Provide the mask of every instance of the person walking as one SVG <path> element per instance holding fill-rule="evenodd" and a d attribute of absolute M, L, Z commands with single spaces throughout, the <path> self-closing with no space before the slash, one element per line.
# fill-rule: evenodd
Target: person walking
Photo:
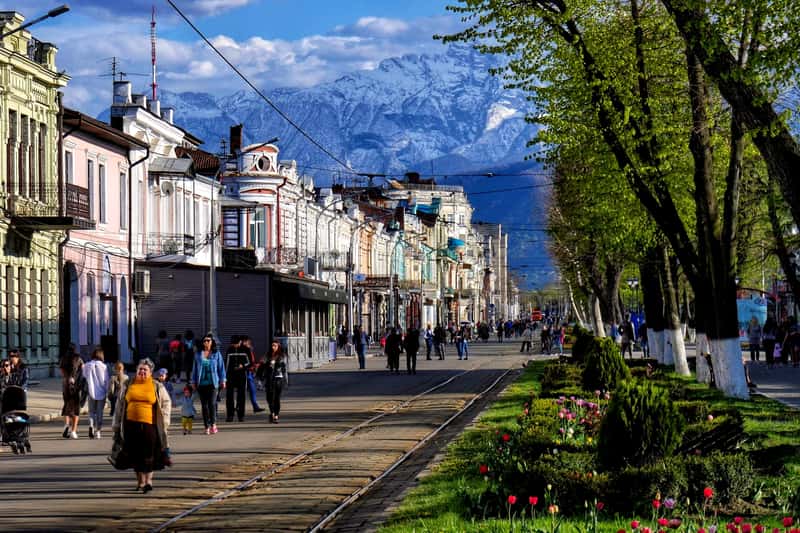
<path fill-rule="evenodd" d="M 78 439 L 77 430 L 81 404 L 81 393 L 83 386 L 83 360 L 76 350 L 75 343 L 70 343 L 67 351 L 62 357 L 59 365 L 62 377 L 62 397 L 63 401 L 62 414 L 65 418 L 65 426 L 62 435 L 63 438 Z"/>
<path fill-rule="evenodd" d="M 456 347 L 458 355 L 459 360 L 468 360 L 468 334 L 467 327 L 463 326 L 456 334 Z"/>
<path fill-rule="evenodd" d="M 759 361 L 760 357 L 760 348 L 762 333 L 762 328 L 756 316 L 754 314 L 749 321 L 747 329 L 748 341 L 750 352 L 750 361 Z"/>
<path fill-rule="evenodd" d="M 265 377 L 266 397 L 270 413 L 270 422 L 275 424 L 279 423 L 279 417 L 281 406 L 281 398 L 282 392 L 287 380 L 287 370 L 284 356 L 281 344 L 274 339 L 271 345 L 271 350 L 264 363 L 266 367 Z"/>
<path fill-rule="evenodd" d="M 444 328 L 439 323 L 436 327 L 433 332 L 433 343 L 439 360 L 445 360 L 445 346 L 446 340 Z"/>
<path fill-rule="evenodd" d="M 110 415 L 113 419 L 120 391 L 125 384 L 130 379 L 124 370 L 124 364 L 118 361 L 114 366 L 114 372 L 109 381 L 108 394 L 108 398 L 110 405 Z"/>
<path fill-rule="evenodd" d="M 503 342 L 503 328 L 504 328 L 502 320 L 498 320 L 496 327 L 496 331 L 498 339 L 498 342 L 501 343 Z"/>
<path fill-rule="evenodd" d="M 386 340 L 385 352 L 387 356 L 390 372 L 399 373 L 399 359 L 402 348 L 402 339 L 398 330 L 393 328 Z"/>
<path fill-rule="evenodd" d="M 242 346 L 242 339 L 238 336 L 233 336 L 231 340 L 231 344 L 226 353 L 226 374 L 227 378 L 226 401 L 226 422 L 233 422 L 235 413 L 240 422 L 244 420 L 245 398 L 247 378 L 246 373 L 250 362 L 248 350 Z"/>
<path fill-rule="evenodd" d="M 424 332 L 425 343 L 426 349 L 426 360 L 431 360 L 431 354 L 433 347 L 434 342 L 433 337 L 433 333 L 431 328 L 431 324 L 429 323 L 426 328 Z"/>
<path fill-rule="evenodd" d="M 8 360 L 11 366 L 11 384 L 21 387 L 26 391 L 28 390 L 29 370 L 27 366 L 21 358 L 19 349 L 13 348 L 8 350 Z"/>
<path fill-rule="evenodd" d="M 416 364 L 417 356 L 420 346 L 419 342 L 420 334 L 418 330 L 414 328 L 409 328 L 406 333 L 403 343 L 406 354 L 406 358 L 407 374 L 416 374 Z"/>
<path fill-rule="evenodd" d="M 171 399 L 164 386 L 152 377 L 154 363 L 149 359 L 143 359 L 138 362 L 135 378 L 125 384 L 121 391 L 118 408 L 113 423 L 115 445 L 122 448 L 136 474 L 137 482 L 137 490 L 145 494 L 153 490 L 153 473 L 171 464 L 168 453 L 169 446 L 167 432 L 170 423 Z"/>
<path fill-rule="evenodd" d="M 249 363 L 246 370 L 247 388 L 254 415 L 256 413 L 262 412 L 266 410 L 258 405 L 257 396 L 257 389 L 255 377 L 260 364 L 256 359 L 255 352 L 252 343 L 252 339 L 248 336 L 241 336 L 243 349 L 247 351 Z"/>
<path fill-rule="evenodd" d="M 160 368 L 166 368 L 170 371 L 170 375 L 173 371 L 172 358 L 170 350 L 170 341 L 167 337 L 167 332 L 161 329 L 158 333 L 155 344 L 155 351 L 157 355 L 157 362 Z"/>
<path fill-rule="evenodd" d="M 649 357 L 650 350 L 649 349 L 647 327 L 646 321 L 642 321 L 638 329 L 638 337 L 639 341 L 642 351 L 642 358 L 646 358 Z"/>
<path fill-rule="evenodd" d="M 358 359 L 359 369 L 365 369 L 365 361 L 367 342 L 366 335 L 361 326 L 354 326 L 353 339 Z"/>
<path fill-rule="evenodd" d="M 542 328 L 540 335 L 541 347 L 541 353 L 544 354 L 550 355 L 551 347 L 550 343 L 551 341 L 550 328 L 545 324 Z"/>
<path fill-rule="evenodd" d="M 520 353 L 529 353 L 531 349 L 532 341 L 532 337 L 533 333 L 530 327 L 526 327 L 522 333 L 522 339 Z"/>
<path fill-rule="evenodd" d="M 93 350 L 90 361 L 83 366 L 83 375 L 86 382 L 88 395 L 89 425 L 89 439 L 100 439 L 103 425 L 104 410 L 109 388 L 109 376 L 108 369 L 104 360 L 104 353 L 102 349 L 98 347 Z"/>
<path fill-rule="evenodd" d="M 169 348 L 172 365 L 172 371 L 167 378 L 176 383 L 179 380 L 181 375 L 184 361 L 184 350 L 185 346 L 181 334 L 176 334 L 173 340 L 169 344 Z"/>
<path fill-rule="evenodd" d="M 194 395 L 190 387 L 186 386 L 183 390 L 183 395 L 180 400 L 181 416 L 181 420 L 183 432 L 184 435 L 192 433 L 194 416 L 196 416 L 196 409 L 194 405 Z"/>
<path fill-rule="evenodd" d="M 2 399 L 2 395 L 5 390 L 8 386 L 12 385 L 11 380 L 12 375 L 11 370 L 11 364 L 8 358 L 0 360 L 0 400 Z"/>
<path fill-rule="evenodd" d="M 635 331 L 633 323 L 629 314 L 626 314 L 624 320 L 620 326 L 619 331 L 621 338 L 621 353 L 624 359 L 626 352 L 629 352 L 631 360 L 633 356 L 632 351 L 633 343 L 635 339 Z"/>
<path fill-rule="evenodd" d="M 192 372 L 191 385 L 197 392 L 200 398 L 202 415 L 206 434 L 216 434 L 218 430 L 216 422 L 216 404 L 217 390 L 226 388 L 226 372 L 222 356 L 218 350 L 215 341 L 212 336 L 206 335 L 202 341 L 203 348 L 196 353 Z"/>
<path fill-rule="evenodd" d="M 769 368 L 774 367 L 774 353 L 778 331 L 778 325 L 771 313 L 766 320 L 762 328 L 762 336 L 766 362 Z"/>

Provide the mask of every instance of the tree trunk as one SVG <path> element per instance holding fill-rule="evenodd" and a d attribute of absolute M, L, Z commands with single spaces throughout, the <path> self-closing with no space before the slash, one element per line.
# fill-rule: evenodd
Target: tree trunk
<path fill-rule="evenodd" d="M 573 291 L 571 283 L 567 282 L 567 286 L 568 290 L 570 306 L 578 324 L 580 327 L 585 328 L 586 326 L 586 320 L 580 308 L 577 304 L 575 300 Z"/>
<path fill-rule="evenodd" d="M 640 266 L 641 287 L 643 294 L 650 356 L 661 362 L 663 361 L 664 310 L 663 297 L 663 290 L 658 272 L 658 248 L 652 248 L 646 251 L 644 262 Z"/>
<path fill-rule="evenodd" d="M 673 271 L 666 247 L 662 247 L 663 279 L 664 285 L 663 289 L 664 297 L 665 333 L 665 349 L 664 364 L 674 364 L 676 373 L 689 377 L 690 373 L 686 356 L 685 346 L 681 330 L 678 305 L 673 280 Z"/>
<path fill-rule="evenodd" d="M 596 337 L 606 337 L 600 302 L 599 298 L 593 294 L 591 296 L 591 311 L 594 333 Z"/>

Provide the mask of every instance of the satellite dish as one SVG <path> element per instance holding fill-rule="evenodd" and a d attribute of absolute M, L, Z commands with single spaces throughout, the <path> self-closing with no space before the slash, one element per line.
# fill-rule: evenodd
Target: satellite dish
<path fill-rule="evenodd" d="M 163 181 L 160 186 L 162 195 L 169 195 L 173 193 L 174 191 L 174 184 L 169 181 Z"/>

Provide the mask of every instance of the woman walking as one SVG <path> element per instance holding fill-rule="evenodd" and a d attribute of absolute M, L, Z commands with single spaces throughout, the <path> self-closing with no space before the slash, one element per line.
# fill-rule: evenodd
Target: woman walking
<path fill-rule="evenodd" d="M 62 414 L 65 418 L 65 427 L 62 434 L 63 438 L 78 439 L 77 430 L 79 419 L 83 376 L 82 372 L 83 368 L 83 360 L 77 352 L 76 347 L 74 343 L 70 343 L 67 352 L 61 357 L 60 368 L 62 376 L 62 395 L 63 401 Z"/>
<path fill-rule="evenodd" d="M 271 347 L 271 351 L 265 362 L 266 367 L 265 376 L 266 397 L 270 413 L 270 422 L 277 424 L 279 420 L 281 395 L 286 381 L 287 372 L 282 347 L 278 341 L 273 341 Z"/>
<path fill-rule="evenodd" d="M 115 410 L 120 391 L 124 385 L 128 382 L 129 378 L 124 370 L 124 364 L 118 361 L 114 366 L 114 374 L 110 377 L 108 391 L 108 397 L 110 404 L 110 416 L 113 418 L 115 414 Z"/>
<path fill-rule="evenodd" d="M 19 349 L 11 348 L 8 353 L 8 359 L 11 365 L 11 383 L 22 388 L 26 391 L 28 390 L 29 372 L 27 367 L 20 357 Z"/>
<path fill-rule="evenodd" d="M 118 407 L 113 424 L 115 442 L 127 457 L 136 474 L 137 482 L 137 490 L 147 493 L 151 491 L 154 471 L 163 469 L 168 458 L 166 450 L 168 450 L 167 431 L 170 422 L 171 400 L 164 386 L 152 377 L 154 363 L 149 359 L 143 359 L 138 363 L 135 377 L 124 386 L 120 394 Z"/>
<path fill-rule="evenodd" d="M 200 397 L 205 434 L 216 434 L 218 431 L 216 423 L 216 401 L 218 389 L 226 389 L 226 374 L 223 359 L 212 336 L 206 335 L 202 341 L 202 347 L 195 356 L 190 383 L 197 392 Z"/>
<path fill-rule="evenodd" d="M 100 439 L 103 422 L 103 413 L 108 392 L 109 386 L 109 375 L 107 367 L 104 360 L 104 351 L 100 348 L 95 348 L 91 356 L 91 360 L 83 366 L 83 375 L 87 385 L 88 393 L 89 417 L 89 439 Z"/>

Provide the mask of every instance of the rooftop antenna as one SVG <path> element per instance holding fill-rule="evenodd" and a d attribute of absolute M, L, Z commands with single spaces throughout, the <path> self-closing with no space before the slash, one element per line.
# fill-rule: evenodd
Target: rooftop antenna
<path fill-rule="evenodd" d="M 152 91 L 152 101 L 156 100 L 157 85 L 156 74 L 156 25 L 155 14 L 156 12 L 154 4 L 152 7 L 152 11 L 150 27 L 151 52 L 152 74 L 152 81 L 151 85 Z"/>
<path fill-rule="evenodd" d="M 104 61 L 110 59 L 110 74 L 103 74 L 99 77 L 106 77 L 111 76 L 113 80 L 120 81 L 129 76 L 147 76 L 147 74 L 121 71 L 121 63 L 116 56 L 112 56 L 112 57 L 104 59 Z M 120 79 L 116 80 L 117 76 Z"/>

